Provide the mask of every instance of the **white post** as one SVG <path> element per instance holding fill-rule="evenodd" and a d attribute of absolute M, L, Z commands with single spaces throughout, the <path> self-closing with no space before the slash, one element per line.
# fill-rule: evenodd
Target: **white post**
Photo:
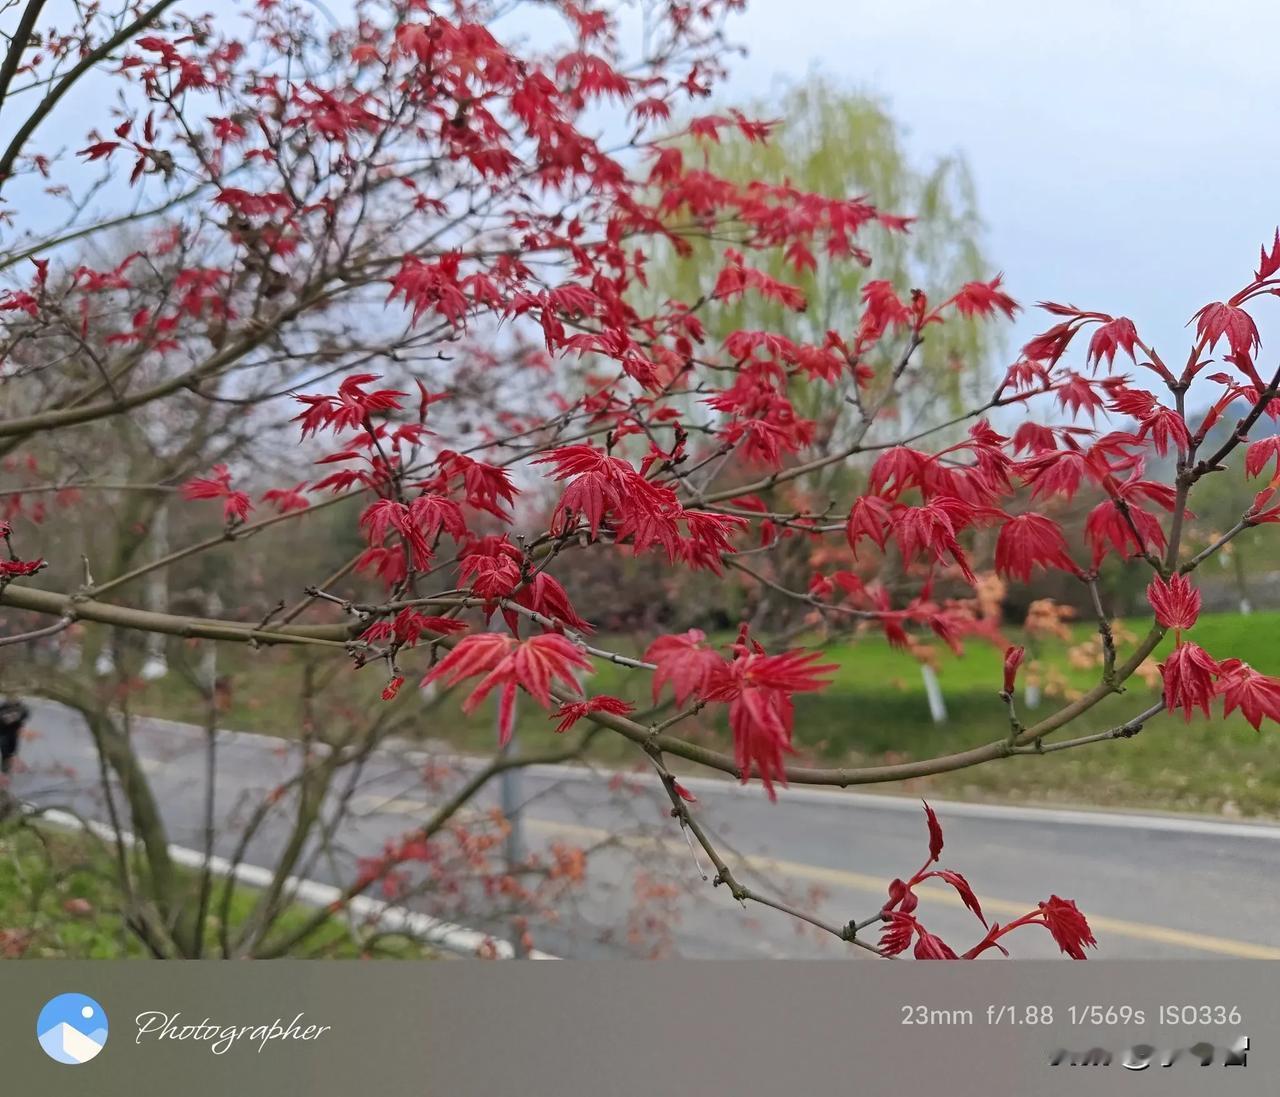
<path fill-rule="evenodd" d="M 1024 692 L 1024 705 L 1029 711 L 1038 708 L 1042 698 L 1042 688 L 1038 682 L 1028 682 L 1025 687 Z"/>
<path fill-rule="evenodd" d="M 515 767 L 504 769 L 500 775 L 500 807 L 508 826 L 505 844 L 505 858 L 508 874 L 514 874 L 524 861 L 525 853 L 522 814 L 521 768 Z M 511 931 L 511 943 L 514 955 L 519 959 L 526 955 L 522 931 L 514 924 Z M 514 758 L 518 753 L 518 744 L 513 726 L 512 737 L 502 749 L 503 756 Z M 501 734 L 501 704 L 500 691 L 497 691 L 495 709 L 499 735 Z M 516 700 L 512 699 L 512 720 L 516 714 Z"/>
<path fill-rule="evenodd" d="M 1237 585 L 1242 589 L 1238 601 L 1239 613 L 1243 616 L 1249 616 L 1252 611 L 1252 605 L 1247 595 L 1243 593 L 1244 583 L 1244 575 L 1234 554 L 1234 546 L 1229 546 L 1217 555 L 1219 564 L 1224 570 L 1235 562 L 1237 566 Z"/>
<path fill-rule="evenodd" d="M 925 687 L 931 717 L 934 723 L 940 725 L 947 722 L 947 713 L 941 687 L 936 674 L 932 667 L 926 663 L 921 663 L 921 672 Z"/>
<path fill-rule="evenodd" d="M 144 682 L 163 678 L 168 672 L 164 635 L 157 632 L 148 634 L 146 645 L 146 656 L 139 673 Z M 166 568 L 157 568 L 147 579 L 147 607 L 154 612 L 165 612 L 168 608 L 168 572 Z M 156 512 L 152 527 L 153 558 L 157 560 L 167 554 L 169 548 L 168 529 L 168 507 L 162 505 Z"/>

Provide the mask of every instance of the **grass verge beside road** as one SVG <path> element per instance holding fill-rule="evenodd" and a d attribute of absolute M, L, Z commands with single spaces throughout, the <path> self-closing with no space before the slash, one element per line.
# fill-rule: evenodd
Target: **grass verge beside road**
<path fill-rule="evenodd" d="M 146 957 L 148 953 L 127 928 L 107 848 L 89 835 L 31 823 L 0 822 L 0 959 L 29 958 L 117 959 Z M 369 944 L 357 940 L 341 917 L 334 917 L 293 955 L 297 958 L 432 958 L 437 954 L 413 940 L 399 935 L 381 935 Z M 252 889 L 241 886 L 232 901 L 230 921 L 234 927 L 248 916 L 256 896 Z M 284 932 L 302 926 L 315 911 L 298 903 L 283 913 L 278 928 Z"/>
<path fill-rule="evenodd" d="M 1088 805 L 1280 818 L 1280 728 L 1265 724 L 1258 734 L 1237 715 L 1224 720 L 1216 713 L 1212 718 L 1159 715 L 1136 737 L 1040 756 L 1011 758 L 937 777 L 883 787 L 885 791 L 1010 802 Z M 996 739 L 1007 730 L 1007 714 L 999 695 L 1002 653 L 986 643 L 971 642 L 960 659 L 943 650 L 937 668 L 949 716 L 943 725 L 932 723 L 918 664 L 874 635 L 828 645 L 824 656 L 838 667 L 828 691 L 796 698 L 795 736 L 800 760 L 834 764 L 879 765 L 952 753 Z M 224 727 L 292 738 L 303 720 L 300 692 L 303 652 L 280 650 L 248 651 L 228 650 L 221 668 L 234 681 Z M 1240 656 L 1265 673 L 1280 675 L 1280 613 L 1204 615 L 1194 629 L 1195 640 L 1217 657 Z M 426 702 L 409 683 L 394 705 L 409 716 L 409 735 L 448 742 L 462 750 L 491 754 L 497 743 L 489 706 L 466 718 L 458 709 L 462 694 Z M 1042 641 L 1037 653 L 1043 677 L 1056 679 L 1060 693 L 1019 714 L 1027 724 L 1041 718 L 1099 679 L 1097 668 L 1073 666 L 1072 648 L 1095 635 L 1090 625 L 1076 625 L 1072 641 Z M 382 703 L 380 667 L 373 665 L 357 673 L 340 666 L 329 678 L 318 709 L 330 713 L 366 710 Z M 138 690 L 130 699 L 135 712 L 194 722 L 202 720 L 201 701 L 173 674 Z M 1157 688 L 1134 678 L 1125 694 L 1107 699 L 1056 737 L 1076 737 L 1122 724 L 1155 700 Z M 591 691 L 625 697 L 643 711 L 650 705 L 649 676 L 603 664 L 590 682 Z M 555 739 L 549 715 L 525 698 L 519 710 L 519 735 L 524 748 L 535 751 Z M 613 766 L 640 762 L 637 750 L 615 736 L 597 736 L 592 757 Z M 732 743 L 722 714 L 685 729 L 692 738 L 728 753 Z M 625 639 L 600 642 L 627 651 Z M 1155 658 L 1161 659 L 1173 642 L 1167 639 Z M 1018 630 L 1010 629 L 1010 641 L 1022 643 Z M 1141 634 L 1147 625 L 1135 623 L 1130 631 Z"/>

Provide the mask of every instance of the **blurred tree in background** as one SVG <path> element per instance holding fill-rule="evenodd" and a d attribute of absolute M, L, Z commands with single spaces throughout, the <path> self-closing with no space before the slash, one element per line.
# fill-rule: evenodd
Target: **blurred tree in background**
<path fill-rule="evenodd" d="M 907 234 L 868 224 L 857 238 L 868 254 L 866 264 L 803 249 L 777 249 L 752 259 L 768 276 L 799 287 L 809 304 L 800 313 L 762 295 L 745 294 L 705 315 L 707 347 L 718 347 L 730 333 L 743 329 L 779 332 L 798 343 L 822 345 L 828 331 L 848 332 L 851 318 L 862 309 L 862 290 L 873 280 L 889 281 L 904 299 L 917 288 L 935 302 L 945 299 L 956 285 L 990 276 L 995 266 L 982 251 L 983 228 L 971 173 L 959 153 L 921 164 L 910 157 L 902 129 L 882 100 L 816 74 L 776 96 L 738 105 L 744 116 L 777 120 L 765 140 L 757 140 L 735 127 L 725 127 L 716 143 L 686 137 L 680 146 L 688 164 L 741 184 L 762 178 L 785 180 L 797 189 L 837 197 L 864 197 L 881 209 L 911 209 L 915 215 Z M 931 427 L 990 397 L 1001 338 L 995 326 L 951 313 L 944 323 L 932 326 L 912 360 L 896 416 L 888 428 L 896 437 Z M 726 587 L 713 591 L 719 603 L 709 606 L 705 589 L 667 589 L 676 577 L 633 564 L 622 575 L 623 561 L 596 559 L 585 568 L 605 567 L 609 574 L 577 576 L 578 581 L 634 596 L 610 599 L 621 621 L 665 616 L 668 621 L 721 629 L 747 617 L 758 627 L 788 629 L 797 625 L 794 603 L 773 603 L 757 584 L 748 584 L 742 604 L 725 602 Z M 687 254 L 660 248 L 648 272 L 649 305 L 665 300 L 698 301 L 712 292 L 718 269 L 718 241 L 693 237 Z M 833 451 L 847 445 L 859 421 L 848 413 L 849 388 L 796 377 L 787 394 L 798 414 L 815 422 L 821 447 Z M 774 501 L 781 511 L 819 502 L 863 487 L 868 457 L 830 465 L 798 479 Z M 804 586 L 810 571 L 811 544 L 803 536 L 772 555 L 767 565 L 781 583 Z M 866 360 L 880 372 L 901 350 L 888 343 L 873 350 Z M 882 577 L 893 584 L 892 567 Z"/>
<path fill-rule="evenodd" d="M 781 331 L 796 340 L 820 344 L 829 329 L 844 330 L 866 283 L 885 278 L 904 294 L 919 288 L 938 301 L 960 283 L 990 276 L 993 265 L 981 249 L 983 228 L 970 169 L 959 153 L 920 165 L 908 155 L 903 131 L 883 101 L 867 93 L 843 88 L 825 76 L 815 75 L 780 95 L 740 105 L 745 116 L 779 120 L 765 141 L 751 141 L 738 130 L 726 130 L 717 144 L 687 140 L 684 150 L 691 164 L 704 158 L 709 171 L 739 183 L 761 178 L 785 179 L 800 190 L 844 197 L 864 196 L 881 208 L 914 210 L 910 232 L 901 235 L 870 225 L 861 237 L 872 260 L 865 266 L 821 254 L 773 253 L 758 264 L 771 276 L 801 287 L 809 307 L 799 314 L 758 295 L 747 295 L 708 318 L 708 337 L 717 342 L 736 329 Z M 925 423 L 954 413 L 973 399 L 989 397 L 990 365 L 999 348 L 999 332 L 958 315 L 932 330 L 915 357 L 914 397 L 905 411 Z M 657 296 L 692 301 L 711 290 L 717 269 L 710 240 L 693 240 L 691 253 L 681 258 L 669 250 L 649 271 L 650 285 Z M 808 384 L 806 392 L 791 394 L 798 410 L 822 422 L 832 387 Z"/>

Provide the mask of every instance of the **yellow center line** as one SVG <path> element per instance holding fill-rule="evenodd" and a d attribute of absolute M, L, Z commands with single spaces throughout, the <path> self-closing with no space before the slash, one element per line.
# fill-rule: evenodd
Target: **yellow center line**
<path fill-rule="evenodd" d="M 1088 913 L 1089 924 L 1095 933 L 1140 940 L 1196 951 L 1243 959 L 1280 960 L 1280 948 Z M 821 883 L 849 890 L 886 896 L 888 880 L 872 875 L 777 858 L 749 857 L 734 859 L 733 869 L 744 868 L 770 877 L 779 875 Z M 631 849 L 661 849 L 688 852 L 684 840 L 659 836 L 621 835 L 606 829 L 525 816 L 525 827 L 593 843 L 607 841 Z M 357 796 L 351 806 L 362 805 L 368 812 L 421 816 L 430 810 L 417 800 Z M 1017 918 L 1035 909 L 1038 903 L 980 897 L 984 912 Z M 930 901 L 958 908 L 964 905 L 958 894 L 948 887 L 930 882 L 920 889 Z M 488 816 L 481 812 L 467 812 L 470 820 Z"/>

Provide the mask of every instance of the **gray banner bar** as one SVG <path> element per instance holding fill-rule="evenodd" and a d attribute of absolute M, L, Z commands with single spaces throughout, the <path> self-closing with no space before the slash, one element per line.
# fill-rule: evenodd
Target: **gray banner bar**
<path fill-rule="evenodd" d="M 0 1093 L 62 1094 L 367 1097 L 752 1097 L 770 1094 L 973 1097 L 1148 1094 L 1270 1095 L 1280 1091 L 1277 967 L 1244 962 L 1032 962 L 914 963 L 913 962 L 370 962 L 190 963 L 17 961 L 0 964 Z M 89 995 L 109 1016 L 109 1036 L 99 1055 L 77 1066 L 48 1058 L 37 1041 L 36 1020 L 48 999 L 65 991 Z"/>

